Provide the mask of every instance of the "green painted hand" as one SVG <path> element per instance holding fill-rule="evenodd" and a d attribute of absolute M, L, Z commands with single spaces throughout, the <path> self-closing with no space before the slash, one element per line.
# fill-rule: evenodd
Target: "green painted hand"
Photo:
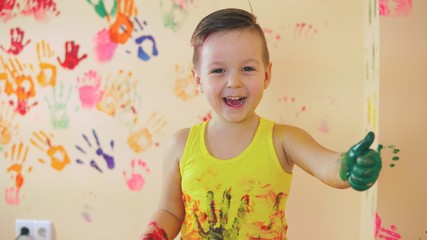
<path fill-rule="evenodd" d="M 340 159 L 340 176 L 342 180 L 349 182 L 350 186 L 354 189 L 358 191 L 363 191 L 369 189 L 376 181 L 379 175 L 382 165 L 381 157 L 379 152 L 369 148 L 373 142 L 375 137 L 373 132 L 369 132 L 364 139 L 355 145 L 350 148 L 349 151 L 342 155 Z"/>

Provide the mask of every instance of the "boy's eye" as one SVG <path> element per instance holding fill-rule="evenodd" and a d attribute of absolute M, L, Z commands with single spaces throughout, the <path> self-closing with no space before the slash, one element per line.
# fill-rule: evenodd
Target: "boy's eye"
<path fill-rule="evenodd" d="M 252 67 L 245 67 L 241 70 L 246 71 L 252 71 L 255 69 Z"/>
<path fill-rule="evenodd" d="M 222 73 L 225 71 L 222 69 L 216 69 L 212 70 L 212 73 Z"/>

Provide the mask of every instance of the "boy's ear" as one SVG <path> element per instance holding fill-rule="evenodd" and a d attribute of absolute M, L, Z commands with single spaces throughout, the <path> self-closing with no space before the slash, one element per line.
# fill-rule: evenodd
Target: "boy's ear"
<path fill-rule="evenodd" d="M 272 64 L 270 61 L 266 67 L 265 74 L 264 85 L 264 89 L 266 89 L 269 85 L 271 81 L 272 69 Z"/>
<path fill-rule="evenodd" d="M 202 85 L 201 84 L 201 80 L 198 74 L 197 73 L 197 72 L 193 67 L 191 71 L 192 73 L 192 75 L 196 85 L 197 89 L 200 93 L 203 93 Z"/>

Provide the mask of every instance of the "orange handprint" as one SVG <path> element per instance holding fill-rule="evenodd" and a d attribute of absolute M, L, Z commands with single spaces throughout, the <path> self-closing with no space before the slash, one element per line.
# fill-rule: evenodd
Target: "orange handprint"
<path fill-rule="evenodd" d="M 254 223 L 253 227 L 261 232 L 264 240 L 268 235 L 268 239 L 275 239 L 279 240 L 281 239 L 285 239 L 287 230 L 287 224 L 284 223 L 285 217 L 285 202 L 286 194 L 282 192 L 276 194 L 270 190 L 266 195 L 256 197 L 261 198 L 265 198 L 268 202 L 272 202 L 273 206 L 271 210 L 269 220 L 266 222 L 262 222 L 262 221 Z M 250 236 L 249 239 L 260 239 L 259 235 L 254 236 Z"/>
<path fill-rule="evenodd" d="M 24 180 L 23 170 L 28 154 L 29 146 L 25 146 L 22 142 L 18 144 L 13 144 L 10 151 L 5 152 L 5 160 L 9 159 L 12 163 L 7 169 L 7 173 L 10 173 L 14 179 L 14 186 L 10 187 L 5 190 L 5 200 L 7 204 L 12 205 L 18 205 L 20 201 L 19 193 L 25 181 Z M 32 168 L 31 166 L 27 168 L 27 172 L 31 172 Z"/>
<path fill-rule="evenodd" d="M 36 44 L 37 55 L 39 63 L 40 72 L 37 76 L 37 80 L 40 86 L 44 87 L 50 85 L 55 87 L 57 75 L 57 67 L 53 64 L 54 60 L 55 52 L 51 49 L 50 44 L 46 43 L 44 40 Z"/>
<path fill-rule="evenodd" d="M 19 124 L 18 123 L 14 124 L 14 120 L 15 118 L 16 112 L 12 110 L 11 109 L 10 105 L 2 101 L 0 107 L 0 144 L 2 145 L 6 145 L 10 143 L 13 135 L 17 130 L 19 126 Z"/>
<path fill-rule="evenodd" d="M 157 112 L 153 112 L 147 122 L 143 127 L 138 130 L 131 133 L 128 138 L 128 144 L 136 153 L 140 153 L 146 150 L 153 145 L 153 137 L 152 133 L 158 134 L 166 124 L 166 122 L 163 116 L 157 116 Z"/>
<path fill-rule="evenodd" d="M 21 188 L 24 182 L 24 178 L 22 173 L 22 169 L 25 162 L 27 158 L 28 152 L 28 146 L 24 146 L 22 142 L 17 146 L 15 143 L 12 147 L 10 151 L 10 160 L 14 163 L 9 166 L 7 170 L 8 173 L 15 172 L 16 176 L 14 177 L 15 179 L 15 186 L 18 190 L 19 189 Z M 5 153 L 5 158 L 8 159 L 9 155 L 9 151 Z M 28 167 L 28 172 L 31 172 L 32 167 Z"/>
<path fill-rule="evenodd" d="M 70 159 L 68 154 L 62 145 L 58 145 L 54 146 L 52 144 L 52 140 L 53 136 L 52 135 L 48 135 L 44 132 L 43 131 L 39 131 L 39 133 L 35 132 L 33 132 L 33 138 L 31 139 L 31 143 L 36 147 L 47 154 L 50 159 L 51 163 L 51 167 L 58 171 L 62 171 L 69 163 L 70 165 Z M 47 162 L 43 159 L 39 159 L 39 162 L 43 163 Z"/>
<path fill-rule="evenodd" d="M 35 86 L 32 75 L 29 73 L 34 70 L 31 64 L 27 66 L 26 64 L 22 64 L 18 59 L 9 59 L 7 64 L 0 55 L 0 60 L 2 65 L 5 70 L 5 74 L 1 74 L 0 79 L 6 81 L 5 86 L 5 91 L 7 95 L 16 95 L 17 101 L 16 109 L 20 114 L 24 115 L 29 111 L 31 107 L 35 106 L 38 103 L 36 102 L 31 105 L 28 104 L 29 99 L 35 96 L 36 92 Z M 15 103 L 11 100 L 12 104 Z"/>
<path fill-rule="evenodd" d="M 193 79 L 190 69 L 183 68 L 183 67 L 177 64 L 176 63 L 175 69 L 176 75 L 176 79 L 174 89 L 175 95 L 185 101 L 193 98 L 197 96 L 198 96 L 199 93 L 194 80 Z"/>
<path fill-rule="evenodd" d="M 110 32 L 110 37 L 112 41 L 119 44 L 123 44 L 127 42 L 133 31 L 133 24 L 130 19 L 130 17 L 136 14 L 136 9 L 134 5 L 134 0 L 118 0 L 118 11 L 114 23 L 110 25 L 109 34 Z M 110 16 L 107 15 L 108 21 Z"/>

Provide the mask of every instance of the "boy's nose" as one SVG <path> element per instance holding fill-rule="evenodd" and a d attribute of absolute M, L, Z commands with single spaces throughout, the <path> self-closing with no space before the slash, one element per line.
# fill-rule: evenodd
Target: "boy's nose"
<path fill-rule="evenodd" d="M 241 76 L 237 73 L 232 73 L 228 76 L 227 87 L 234 88 L 241 87 L 242 85 Z"/>

